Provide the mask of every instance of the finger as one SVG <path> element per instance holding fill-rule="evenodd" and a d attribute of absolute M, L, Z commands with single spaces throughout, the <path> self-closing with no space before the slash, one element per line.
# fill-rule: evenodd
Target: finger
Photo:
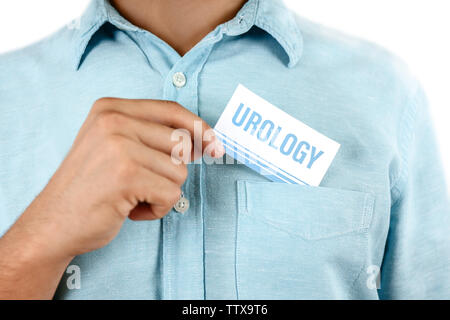
<path fill-rule="evenodd" d="M 135 118 L 155 122 L 177 129 L 184 129 L 188 130 L 194 140 L 201 142 L 203 151 L 210 143 L 214 143 L 218 146 L 215 149 L 217 153 L 212 156 L 221 157 L 224 152 L 223 146 L 219 139 L 214 134 L 210 141 L 203 141 L 203 133 L 212 129 L 205 121 L 182 106 L 175 102 L 162 100 L 137 100 L 109 98 L 103 98 L 96 102 L 96 108 L 97 112 L 106 111 L 114 111 L 123 113 Z"/>
<path fill-rule="evenodd" d="M 123 137 L 128 140 L 127 149 L 127 153 L 132 159 L 145 168 L 153 172 L 170 180 L 180 186 L 183 185 L 188 175 L 188 171 L 186 165 L 180 161 L 176 162 L 171 156 L 158 150 L 149 148 L 127 137 Z"/>
<path fill-rule="evenodd" d="M 172 208 L 173 207 L 163 207 L 155 205 L 151 205 L 146 203 L 140 203 L 131 211 L 128 217 L 132 220 L 135 221 L 142 221 L 155 220 L 163 218 Z"/>
<path fill-rule="evenodd" d="M 127 197 L 134 197 L 135 202 L 139 204 L 137 207 L 138 212 L 143 211 L 142 204 L 148 204 L 151 210 L 147 212 L 147 217 L 151 217 L 151 219 L 160 219 L 166 215 L 180 198 L 181 192 L 180 186 L 179 186 L 170 180 L 162 176 L 160 176 L 146 169 L 142 168 L 141 172 L 139 172 L 139 179 L 135 179 L 133 183 L 129 187 L 128 192 L 132 193 Z M 134 213 L 130 218 L 135 218 L 136 213 Z M 136 212 L 133 209 L 130 213 Z"/>
<path fill-rule="evenodd" d="M 177 130 L 158 123 L 136 119 L 117 113 L 121 117 L 126 117 L 125 119 L 118 121 L 120 122 L 113 131 L 115 133 L 131 139 L 148 147 L 162 152 L 172 156 L 176 159 L 188 163 L 193 160 L 193 144 L 189 133 L 184 130 Z"/>

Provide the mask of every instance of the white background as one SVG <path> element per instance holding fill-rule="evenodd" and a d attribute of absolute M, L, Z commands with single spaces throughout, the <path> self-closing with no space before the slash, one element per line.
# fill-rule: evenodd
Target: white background
<path fill-rule="evenodd" d="M 416 75 L 424 85 L 429 97 L 445 168 L 447 173 L 447 181 L 450 181 L 450 144 L 447 140 L 450 135 L 450 59 L 450 0 L 304 0 L 286 0 L 287 4 L 301 15 L 309 19 L 380 44 L 406 60 Z M 81 14 L 90 0 L 0 0 L 0 53 L 21 47 L 38 40 L 56 30 Z"/>

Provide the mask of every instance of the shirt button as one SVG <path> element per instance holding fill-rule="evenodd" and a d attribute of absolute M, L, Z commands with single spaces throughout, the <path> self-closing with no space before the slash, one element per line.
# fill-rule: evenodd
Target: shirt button
<path fill-rule="evenodd" d="M 187 81 L 186 78 L 185 74 L 181 72 L 178 72 L 174 74 L 172 80 L 173 81 L 173 85 L 178 88 L 181 88 L 185 86 Z"/>
<path fill-rule="evenodd" d="M 184 197 L 184 194 L 182 194 L 180 198 L 175 205 L 174 208 L 175 211 L 180 213 L 183 214 L 187 211 L 188 211 L 190 204 L 188 199 Z"/>

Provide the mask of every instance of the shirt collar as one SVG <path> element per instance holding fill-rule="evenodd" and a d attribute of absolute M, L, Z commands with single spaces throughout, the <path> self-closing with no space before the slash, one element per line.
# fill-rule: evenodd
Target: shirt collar
<path fill-rule="evenodd" d="M 272 36 L 280 45 L 283 48 L 289 59 L 288 66 L 292 67 L 296 65 L 301 57 L 303 46 L 303 39 L 293 13 L 282 3 L 282 0 L 248 0 L 247 2 L 233 19 L 222 25 L 222 29 L 224 33 L 231 36 L 242 34 L 250 30 L 252 26 L 256 26 L 262 29 Z M 132 31 L 142 31 L 141 29 L 133 25 L 119 14 L 112 6 L 108 0 L 92 0 L 85 12 L 74 25 L 76 25 L 73 39 L 74 43 L 74 63 L 77 70 L 80 66 L 87 47 L 94 34 L 107 22 L 112 24 L 121 30 Z"/>

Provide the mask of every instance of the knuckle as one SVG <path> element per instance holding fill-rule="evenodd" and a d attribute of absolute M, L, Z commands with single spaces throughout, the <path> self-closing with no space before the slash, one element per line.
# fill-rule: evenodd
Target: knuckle
<path fill-rule="evenodd" d="M 178 102 L 167 100 L 161 100 L 162 104 L 164 104 L 168 109 L 169 107 L 170 111 L 175 111 L 182 107 L 181 106 Z"/>
<path fill-rule="evenodd" d="M 180 117 L 180 115 L 185 108 L 181 105 L 178 103 L 174 101 L 169 101 L 165 100 L 164 102 L 163 100 L 164 107 L 167 112 L 170 113 L 173 118 Z"/>
<path fill-rule="evenodd" d="M 188 175 L 188 169 L 186 165 L 182 164 L 178 166 L 177 175 L 177 181 L 179 184 L 183 184 L 186 179 L 187 179 Z"/>
<path fill-rule="evenodd" d="M 126 180 L 127 181 L 135 175 L 138 169 L 138 165 L 128 156 L 127 140 L 119 136 L 110 136 L 108 139 L 105 154 L 108 160 L 108 161 L 112 161 L 115 174 L 116 174 L 120 181 Z"/>
<path fill-rule="evenodd" d="M 181 188 L 177 186 L 174 185 L 169 187 L 161 193 L 162 201 L 167 207 L 172 207 L 179 199 L 181 195 Z"/>
<path fill-rule="evenodd" d="M 109 132 L 116 128 L 120 127 L 124 122 L 126 117 L 117 112 L 109 111 L 105 111 L 98 114 L 96 123 L 98 127 L 99 128 L 107 132 Z"/>
<path fill-rule="evenodd" d="M 126 154 L 127 150 L 126 142 L 125 138 L 122 137 L 117 135 L 112 135 L 106 138 L 106 142 L 107 146 L 105 151 L 108 155 L 114 159 L 119 158 L 118 160 L 121 160 L 124 155 Z"/>
<path fill-rule="evenodd" d="M 112 104 L 115 100 L 114 98 L 104 97 L 103 97 L 96 100 L 93 105 L 93 109 L 97 111 L 103 110 L 103 109 Z"/>
<path fill-rule="evenodd" d="M 121 161 L 117 166 L 116 171 L 115 169 L 117 178 L 120 183 L 124 183 L 122 182 L 128 183 L 132 180 L 137 176 L 138 168 L 136 164 L 131 161 Z"/>

